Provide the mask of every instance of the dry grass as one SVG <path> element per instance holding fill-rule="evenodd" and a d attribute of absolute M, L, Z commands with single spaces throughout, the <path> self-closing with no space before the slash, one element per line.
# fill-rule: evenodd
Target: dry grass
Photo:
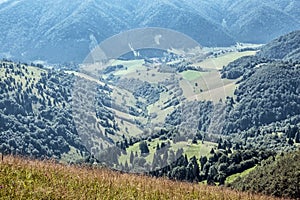
<path fill-rule="evenodd" d="M 258 195 L 233 191 L 220 187 L 211 187 L 197 184 L 193 184 L 178 182 L 162 179 L 158 179 L 142 176 L 126 174 L 115 172 L 105 169 L 97 169 L 93 168 L 68 166 L 54 163 L 49 161 L 44 162 L 19 158 L 8 156 L 0 163 L 0 199 L 180 199 L 229 199 L 233 200 L 238 199 L 274 199 L 274 198 Z"/>

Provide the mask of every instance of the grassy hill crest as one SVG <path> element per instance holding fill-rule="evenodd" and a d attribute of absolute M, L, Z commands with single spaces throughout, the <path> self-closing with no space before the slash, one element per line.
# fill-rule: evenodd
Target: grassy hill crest
<path fill-rule="evenodd" d="M 4 199 L 150 199 L 180 199 L 227 200 L 249 200 L 275 200 L 276 198 L 255 194 L 238 192 L 221 187 L 215 187 L 189 183 L 171 181 L 162 178 L 158 179 L 144 176 L 126 174 L 113 171 L 104 168 L 84 167 L 62 165 L 49 161 L 41 161 L 9 156 L 5 156 L 0 163 L 0 197 Z"/>

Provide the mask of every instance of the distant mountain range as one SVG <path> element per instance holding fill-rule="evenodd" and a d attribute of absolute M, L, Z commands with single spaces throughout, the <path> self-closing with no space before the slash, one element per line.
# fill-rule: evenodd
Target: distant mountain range
<path fill-rule="evenodd" d="M 283 34 L 300 28 L 300 2 L 296 0 L 288 0 L 284 1 L 276 0 L 255 0 L 247 1 L 237 0 L 233 1 L 227 0 L 214 1 L 210 0 L 191 0 L 187 1 L 171 0 L 146 0 L 142 1 L 134 0 L 123 1 L 119 0 L 75 0 L 71 1 L 55 0 L 50 1 L 34 0 L 1 0 L 0 5 L 0 26 L 1 30 L 0 45 L 0 57 L 11 57 L 25 61 L 44 60 L 52 63 L 75 62 L 81 62 L 93 47 L 107 38 L 123 31 L 143 27 L 160 27 L 173 29 L 184 33 L 191 37 L 204 46 L 227 46 L 232 45 L 236 42 L 265 43 Z"/>

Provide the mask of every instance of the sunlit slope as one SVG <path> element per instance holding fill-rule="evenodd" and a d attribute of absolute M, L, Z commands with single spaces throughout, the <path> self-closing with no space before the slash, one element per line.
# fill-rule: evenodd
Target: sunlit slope
<path fill-rule="evenodd" d="M 276 198 L 266 196 L 232 191 L 221 187 L 211 187 L 202 185 L 179 182 L 175 182 L 163 179 L 157 179 L 144 176 L 125 174 L 104 169 L 99 169 L 91 167 L 80 167 L 60 165 L 53 162 L 46 162 L 10 157 L 5 157 L 0 163 L 0 195 L 1 199 L 154 199 L 207 199 L 215 200 L 219 199 L 226 200 L 245 199 L 258 200 L 267 199 L 271 200 Z"/>

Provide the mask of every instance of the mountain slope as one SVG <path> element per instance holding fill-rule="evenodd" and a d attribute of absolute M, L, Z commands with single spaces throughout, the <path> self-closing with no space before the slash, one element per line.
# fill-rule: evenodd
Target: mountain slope
<path fill-rule="evenodd" d="M 171 1 L 169 1 L 173 3 L 166 3 L 159 1 L 156 2 L 154 1 L 151 6 L 145 8 L 141 7 L 138 12 L 137 18 L 144 19 L 139 22 L 139 26 L 144 27 L 155 27 L 168 28 L 173 29 L 186 34 L 192 38 L 197 41 L 203 46 L 228 46 L 234 44 L 234 40 L 226 33 L 224 32 L 223 28 L 214 22 L 204 17 L 199 13 L 194 10 L 193 7 L 190 7 L 182 3 Z"/>
<path fill-rule="evenodd" d="M 59 0 L 49 2 L 28 0 L 24 1 L 8 0 L 0 4 L 0 27 L 2 31 L 0 53 L 1 57 L 12 57 L 26 61 L 43 60 L 51 63 L 74 62 L 81 62 L 95 45 L 111 36 L 126 30 L 151 26 L 174 29 L 186 34 L 205 46 L 225 46 L 240 42 L 264 43 L 280 35 L 300 28 L 299 20 L 300 16 L 298 9 L 300 3 L 295 0 L 284 2 L 267 0 L 261 1 L 246 1 L 237 0 L 233 2 L 226 0 L 216 2 L 211 0 L 199 1 L 180 1 L 176 0 L 154 1 L 129 1 L 123 2 L 118 0 L 110 1 L 87 0 L 83 1 L 77 0 L 70 2 Z"/>
<path fill-rule="evenodd" d="M 264 46 L 258 54 L 258 56 L 268 58 L 275 59 L 279 59 L 290 60 L 288 59 L 300 60 L 300 29 L 299 31 L 295 31 L 288 34 L 280 37 L 272 41 L 268 44 Z"/>
<path fill-rule="evenodd" d="M 299 39 L 300 31 L 295 31 L 271 42 L 263 47 L 261 52 L 254 56 L 243 57 L 234 61 L 223 68 L 221 72 L 223 78 L 236 80 L 240 78 L 236 83 L 234 91 L 234 96 L 228 98 L 224 105 L 227 112 L 218 111 L 218 106 L 213 106 L 216 108 L 210 109 L 209 113 L 205 112 L 197 114 L 199 124 L 198 129 L 204 131 L 210 130 L 215 133 L 231 134 L 258 128 L 267 125 L 278 122 L 283 122 L 285 127 L 290 119 L 294 117 L 293 124 L 300 122 L 299 113 L 300 108 L 299 89 L 300 82 L 298 77 L 300 76 L 299 60 L 279 60 L 291 54 L 297 56 L 293 53 L 298 51 Z M 182 112 L 182 108 L 179 107 L 166 118 L 166 123 L 171 124 L 182 125 L 181 119 L 183 119 Z M 223 115 L 218 127 L 209 127 L 214 123 L 211 123 L 212 117 Z M 193 106 L 189 109 L 194 110 Z M 278 60 L 272 60 L 276 57 Z"/>
<path fill-rule="evenodd" d="M 107 95 L 107 89 L 98 84 L 79 77 L 59 71 L 41 68 L 43 66 L 29 66 L 26 64 L 7 62 L 1 62 L 0 68 L 0 151 L 5 154 L 16 154 L 25 155 L 37 158 L 51 157 L 68 162 L 75 162 L 81 160 L 90 154 L 90 142 L 92 142 L 93 136 L 85 136 L 91 132 L 97 132 L 97 140 L 93 144 L 101 143 L 102 147 L 110 143 L 112 139 L 109 139 L 118 129 L 113 113 L 108 107 L 109 98 Z M 75 106 L 77 102 L 75 96 L 74 87 L 74 82 L 83 84 L 77 88 L 76 92 L 85 90 L 84 86 L 94 87 L 99 92 L 94 96 L 96 103 L 92 105 L 93 108 L 92 113 L 82 111 L 90 105 L 80 106 Z M 84 118 L 95 124 L 93 127 L 88 126 L 79 119 Z M 84 93 L 86 98 L 91 93 Z M 79 120 L 80 125 L 76 124 Z M 107 136 L 107 132 L 111 133 Z"/>
<path fill-rule="evenodd" d="M 289 12 L 285 11 L 285 7 L 277 5 L 274 6 L 274 2 L 266 0 L 264 1 L 258 1 L 235 1 L 231 4 L 226 4 L 229 6 L 228 9 L 229 14 L 225 17 L 226 25 L 231 34 L 233 34 L 238 41 L 248 42 L 255 43 L 265 43 L 271 39 L 279 36 L 286 33 L 294 30 L 300 27 L 299 18 L 297 12 L 293 17 Z"/>
<path fill-rule="evenodd" d="M 260 192 L 266 194 L 282 197 L 293 198 L 297 199 L 300 195 L 300 189 L 299 191 L 300 183 L 300 168 L 299 164 L 300 160 L 300 151 L 298 151 L 284 155 L 279 156 L 275 159 L 270 159 L 264 162 L 254 170 L 246 176 L 235 181 L 232 185 L 232 187 L 242 190 L 244 190 L 256 192 Z"/>
<path fill-rule="evenodd" d="M 227 67 L 229 71 L 242 68 L 241 79 L 222 81 L 219 69 L 212 69 L 207 60 L 214 62 L 220 58 L 226 61 L 245 55 L 253 55 L 253 52 L 231 52 L 233 49 L 224 49 L 230 52 L 220 56 L 216 55 L 202 62 L 187 64 L 183 60 L 191 57 L 178 57 L 172 54 L 161 58 L 151 58 L 135 60 L 112 60 L 107 67 L 100 70 L 97 64 L 87 64 L 76 71 L 66 71 L 22 64 L 3 61 L 0 66 L 0 153 L 23 155 L 39 158 L 54 158 L 60 161 L 71 162 L 100 163 L 110 167 L 128 172 L 147 172 L 155 176 L 166 176 L 175 180 L 206 181 L 210 184 L 216 182 L 223 184 L 227 177 L 253 167 L 263 160 L 279 152 L 294 150 L 299 142 L 299 97 L 299 63 L 292 61 L 286 61 L 262 59 L 257 56 L 247 57 Z M 228 84 L 232 91 L 216 99 L 212 99 L 203 95 L 206 91 L 212 97 L 216 88 L 224 89 Z M 202 101 L 198 99 L 188 100 L 189 95 L 203 97 Z"/>
<path fill-rule="evenodd" d="M 0 197 L 6 199 L 97 199 L 174 199 L 212 199 L 216 200 L 220 199 L 225 200 L 245 199 L 262 200 L 275 200 L 275 198 L 257 194 L 253 194 L 231 191 L 231 190 L 218 187 L 211 187 L 197 184 L 193 184 L 178 182 L 162 179 L 157 179 L 144 176 L 132 175 L 112 171 L 105 169 L 90 167 L 81 167 L 60 165 L 52 162 L 22 159 L 14 157 L 5 157 L 0 163 Z"/>
<path fill-rule="evenodd" d="M 99 43 L 93 39 L 97 37 L 100 41 L 127 28 L 126 24 L 112 14 L 105 11 L 110 9 L 106 3 L 96 4 L 92 1 L 77 1 L 67 2 L 58 0 L 45 3 L 44 1 L 9 1 L 1 5 L 0 19 L 1 27 L 5 30 L 2 37 L 0 38 L 3 45 L 1 50 L 6 53 L 20 57 L 26 57 L 32 60 L 51 60 L 52 62 L 77 60 L 79 55 L 81 60 L 87 55 L 90 49 Z M 116 13 L 122 13 L 117 10 Z"/>
<path fill-rule="evenodd" d="M 2 55 L 9 54 L 19 58 L 23 57 L 32 60 L 48 60 L 52 62 L 76 61 L 81 62 L 92 48 L 101 41 L 122 31 L 140 27 L 155 26 L 169 28 L 184 32 L 198 40 L 205 43 L 207 36 L 216 32 L 216 34 L 212 41 L 205 45 L 225 45 L 234 44 L 233 40 L 214 24 L 203 19 L 195 12 L 188 13 L 177 6 L 170 5 L 163 3 L 158 3 L 148 2 L 148 7 L 144 5 L 132 11 L 130 3 L 127 7 L 120 3 L 115 5 L 107 1 L 78 1 L 67 2 L 59 0 L 44 3 L 44 1 L 12 1 L 12 0 L 0 5 L 0 15 L 1 29 L 4 30 L 3 35 L 0 39 L 1 43 L 5 45 L 1 47 Z M 207 33 L 205 38 L 201 38 L 201 34 L 204 27 Z M 198 18 L 202 19 L 194 22 L 192 22 Z M 186 24 L 187 20 L 191 22 Z M 144 6 L 147 10 L 144 10 Z"/>

